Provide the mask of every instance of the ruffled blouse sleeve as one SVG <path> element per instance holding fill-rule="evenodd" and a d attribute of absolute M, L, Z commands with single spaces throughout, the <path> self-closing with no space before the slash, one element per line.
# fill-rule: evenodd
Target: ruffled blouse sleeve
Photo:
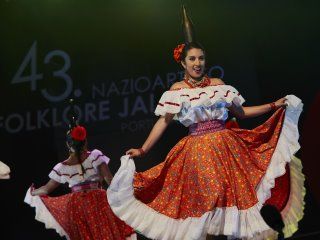
<path fill-rule="evenodd" d="M 159 116 L 163 116 L 167 113 L 175 114 L 181 111 L 181 100 L 182 94 L 181 90 L 171 90 L 173 91 L 168 91 L 164 92 L 159 101 L 155 111 L 155 115 Z"/>
<path fill-rule="evenodd" d="M 108 166 L 108 164 L 110 160 L 108 157 L 103 154 L 100 150 L 96 149 L 91 152 L 92 158 L 92 165 L 97 171 L 98 166 L 102 164 L 102 163 L 106 163 Z"/>
<path fill-rule="evenodd" d="M 56 182 L 63 183 L 67 182 L 65 177 L 64 176 L 63 171 L 64 165 L 62 163 L 58 163 L 52 170 L 49 174 L 49 178 L 56 181 Z"/>
<path fill-rule="evenodd" d="M 209 107 L 219 102 L 226 102 L 228 107 L 233 103 L 236 105 L 242 105 L 245 101 L 239 92 L 233 87 L 229 85 L 219 85 L 217 86 L 211 86 L 204 88 L 183 89 L 167 91 L 163 93 L 156 108 L 155 113 L 158 116 L 163 116 L 167 113 L 176 114 L 180 112 L 182 108 L 191 108 L 199 106 Z"/>

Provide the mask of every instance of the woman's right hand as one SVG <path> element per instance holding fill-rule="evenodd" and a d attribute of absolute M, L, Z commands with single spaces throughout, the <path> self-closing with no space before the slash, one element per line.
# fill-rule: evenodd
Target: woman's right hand
<path fill-rule="evenodd" d="M 126 155 L 131 155 L 129 156 L 133 158 L 136 157 L 142 157 L 143 154 L 142 153 L 140 149 L 136 149 L 132 148 L 126 151 Z"/>
<path fill-rule="evenodd" d="M 40 187 L 36 189 L 35 188 L 33 183 L 30 187 L 30 194 L 33 196 L 42 196 L 50 194 L 50 193 L 60 185 L 60 183 L 52 179 L 50 179 L 47 183 L 47 184 Z"/>
<path fill-rule="evenodd" d="M 33 182 L 30 187 L 30 192 L 31 196 L 35 196 L 44 195 L 42 192 L 42 189 L 41 188 L 37 189 L 35 187 Z"/>

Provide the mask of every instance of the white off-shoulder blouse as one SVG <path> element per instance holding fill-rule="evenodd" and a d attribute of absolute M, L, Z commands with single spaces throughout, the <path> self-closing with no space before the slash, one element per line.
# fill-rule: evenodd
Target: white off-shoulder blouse
<path fill-rule="evenodd" d="M 60 183 L 68 183 L 70 188 L 75 185 L 92 179 L 98 175 L 98 166 L 104 163 L 109 164 L 110 159 L 103 154 L 100 150 L 94 149 L 89 155 L 82 163 L 83 168 L 85 169 L 85 173 L 83 175 L 80 164 L 74 165 L 68 165 L 63 162 L 57 164 L 50 173 L 49 176 L 52 179 Z"/>
<path fill-rule="evenodd" d="M 155 113 L 158 116 L 164 116 L 166 113 L 175 114 L 174 119 L 178 121 L 187 127 L 194 123 L 203 122 L 213 120 L 221 120 L 225 121 L 228 117 L 228 108 L 233 103 L 236 105 L 242 105 L 245 101 L 238 91 L 233 87 L 229 85 L 218 85 L 214 86 L 210 86 L 203 88 L 187 88 L 176 90 L 170 90 L 163 93 L 156 108 Z"/>

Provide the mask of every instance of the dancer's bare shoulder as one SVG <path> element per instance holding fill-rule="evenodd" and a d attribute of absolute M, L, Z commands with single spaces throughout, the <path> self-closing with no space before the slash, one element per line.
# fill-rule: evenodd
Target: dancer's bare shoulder
<path fill-rule="evenodd" d="M 180 81 L 175 83 L 170 87 L 170 90 L 177 90 L 185 88 L 190 88 L 184 81 Z"/>
<path fill-rule="evenodd" d="M 210 82 L 211 80 L 210 85 L 225 85 L 225 83 L 219 78 L 210 78 Z"/>

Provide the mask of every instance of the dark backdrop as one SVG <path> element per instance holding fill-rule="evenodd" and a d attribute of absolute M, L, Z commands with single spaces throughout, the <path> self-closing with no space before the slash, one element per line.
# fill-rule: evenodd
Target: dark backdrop
<path fill-rule="evenodd" d="M 65 159 L 67 155 L 64 143 L 66 128 L 65 120 L 68 110 L 68 98 L 74 97 L 81 115 L 81 123 L 88 127 L 90 148 L 99 148 L 112 159 L 110 167 L 114 173 L 119 166 L 119 159 L 126 149 L 142 145 L 156 119 L 153 111 L 163 91 L 169 88 L 172 83 L 180 79 L 182 68 L 173 61 L 173 48 L 183 40 L 180 16 L 180 1 L 165 0 L 159 1 L 141 0 L 45 1 L 1 0 L 0 7 L 0 140 L 1 152 L 0 159 L 12 168 L 11 180 L 0 182 L 1 200 L 1 219 L 6 220 L 1 225 L 1 235 L 8 239 L 59 239 L 58 235 L 52 230 L 46 230 L 43 224 L 34 220 L 34 210 L 22 202 L 25 192 L 32 182 L 39 186 L 48 180 L 47 175 L 56 163 Z M 320 35 L 318 26 L 320 2 L 315 0 L 255 1 L 198 0 L 185 2 L 195 26 L 198 40 L 205 46 L 207 55 L 207 69 L 211 76 L 220 77 L 228 84 L 235 86 L 245 98 L 248 105 L 267 103 L 289 94 L 293 94 L 301 98 L 305 104 L 299 125 L 302 149 L 297 154 L 303 160 L 307 191 L 305 217 L 301 222 L 298 234 L 319 231 L 320 227 L 316 220 L 319 213 L 320 196 L 319 187 L 319 127 L 320 117 L 319 66 Z M 178 124 L 173 123 L 156 146 L 147 157 L 136 161 L 138 171 L 142 171 L 162 161 L 168 151 L 187 131 Z M 239 122 L 244 127 L 250 128 L 259 124 L 269 116 Z M 67 189 L 62 187 L 55 194 L 62 194 Z"/>

